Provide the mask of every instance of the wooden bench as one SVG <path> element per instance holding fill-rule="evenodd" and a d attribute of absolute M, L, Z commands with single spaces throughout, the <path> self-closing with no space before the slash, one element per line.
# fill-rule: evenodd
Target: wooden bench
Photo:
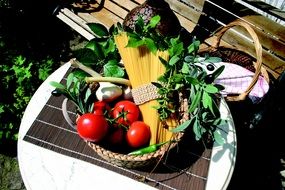
<path fill-rule="evenodd" d="M 263 64 L 269 73 L 276 78 L 285 70 L 285 26 L 255 12 L 237 1 L 233 0 L 166 0 L 179 19 L 182 26 L 187 30 L 204 42 L 204 46 L 212 45 L 215 38 L 214 34 L 217 29 L 237 19 L 242 19 L 253 27 L 258 36 L 263 48 Z M 93 2 L 88 3 L 82 2 L 70 4 L 65 4 L 57 13 L 57 17 L 73 28 L 88 40 L 94 38 L 94 35 L 85 23 L 97 22 L 109 27 L 118 22 L 122 22 L 129 11 L 138 5 L 143 3 L 144 0 L 105 0 Z M 255 51 L 253 42 L 248 33 L 243 28 L 235 27 L 223 36 L 222 45 L 233 47 L 242 50 L 255 57 Z M 284 14 L 278 18 L 284 18 Z"/>

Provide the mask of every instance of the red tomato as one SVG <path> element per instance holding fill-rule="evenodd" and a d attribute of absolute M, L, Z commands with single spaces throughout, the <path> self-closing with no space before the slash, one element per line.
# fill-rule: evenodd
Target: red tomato
<path fill-rule="evenodd" d="M 104 114 L 106 110 L 109 111 L 110 109 L 110 107 L 106 102 L 102 101 L 96 101 L 95 103 L 94 101 L 94 106 L 93 111 L 94 109 L 93 113 L 99 115 L 104 115 Z"/>
<path fill-rule="evenodd" d="M 133 122 L 138 120 L 140 115 L 140 111 L 137 105 L 133 102 L 127 100 L 123 100 L 116 103 L 116 104 L 113 110 L 112 115 L 113 118 L 119 118 L 115 121 L 119 124 L 122 124 L 126 126 L 128 126 L 132 124 Z"/>
<path fill-rule="evenodd" d="M 109 143 L 113 145 L 117 145 L 122 144 L 124 137 L 124 131 L 123 129 L 119 127 L 120 128 L 117 128 L 109 135 L 107 139 Z"/>
<path fill-rule="evenodd" d="M 108 131 L 108 124 L 106 120 L 103 115 L 98 115 L 91 113 L 86 113 L 79 117 L 79 118 L 77 121 L 77 130 L 80 137 L 86 140 L 94 142 L 98 142 L 103 139 L 106 135 Z"/>
<path fill-rule="evenodd" d="M 138 148 L 145 145 L 149 142 L 151 135 L 150 127 L 145 123 L 142 121 L 136 121 L 132 123 L 128 131 L 127 132 L 126 138 L 128 145 L 134 148 Z"/>

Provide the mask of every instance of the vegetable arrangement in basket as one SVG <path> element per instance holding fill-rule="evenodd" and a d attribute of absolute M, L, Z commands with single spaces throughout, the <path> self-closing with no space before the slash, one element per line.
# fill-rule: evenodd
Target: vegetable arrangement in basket
<path fill-rule="evenodd" d="M 68 76 L 66 86 L 52 81 L 51 85 L 56 87 L 54 94 L 63 94 L 77 106 L 78 118 L 76 122 L 70 120 L 66 110 L 66 99 L 63 104 L 63 110 L 64 116 L 69 124 L 75 127 L 81 137 L 101 156 L 110 162 L 120 166 L 129 167 L 140 167 L 161 158 L 168 149 L 174 147 L 189 126 L 195 134 L 196 140 L 214 140 L 222 145 L 223 139 L 216 128 L 224 122 L 220 117 L 218 106 L 219 92 L 223 87 L 212 82 L 223 72 L 223 67 L 216 69 L 210 76 L 197 64 L 202 58 L 204 63 L 213 63 L 221 61 L 221 58 L 205 56 L 201 57 L 198 53 L 200 42 L 194 39 L 190 45 L 183 43 L 179 34 L 166 35 L 157 29 L 161 22 L 161 15 L 155 15 L 149 18 L 137 17 L 132 28 L 124 22 L 124 27 L 119 23 L 108 30 L 103 25 L 96 23 L 88 24 L 92 31 L 98 36 L 89 42 L 86 47 L 76 52 L 77 60 L 71 60 L 72 64 L 76 69 Z M 77 70 L 85 71 L 83 73 Z"/>

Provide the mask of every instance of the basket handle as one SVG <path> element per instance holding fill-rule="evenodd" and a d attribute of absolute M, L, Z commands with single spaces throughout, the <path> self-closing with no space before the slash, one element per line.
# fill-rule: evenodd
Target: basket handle
<path fill-rule="evenodd" d="M 248 87 L 244 92 L 237 96 L 228 96 L 227 95 L 226 100 L 231 101 L 235 101 L 244 100 L 248 95 L 251 91 L 256 83 L 257 83 L 259 75 L 260 75 L 262 66 L 262 47 L 260 43 L 257 35 L 250 25 L 245 22 L 238 20 L 236 21 L 234 21 L 225 26 L 220 30 L 216 33 L 217 38 L 216 42 L 214 42 L 213 48 L 218 48 L 220 44 L 221 39 L 225 32 L 229 29 L 235 26 L 240 26 L 246 29 L 247 31 L 250 35 L 253 40 L 256 52 L 256 56 L 255 71 L 253 78 L 250 85 Z"/>
<path fill-rule="evenodd" d="M 71 128 L 75 129 L 77 132 L 77 128 L 76 125 L 71 119 L 68 114 L 67 107 L 68 98 L 65 98 L 62 103 L 62 112 L 65 119 Z"/>

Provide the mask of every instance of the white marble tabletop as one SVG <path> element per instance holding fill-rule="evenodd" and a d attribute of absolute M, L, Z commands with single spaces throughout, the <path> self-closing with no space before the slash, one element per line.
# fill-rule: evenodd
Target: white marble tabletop
<path fill-rule="evenodd" d="M 106 169 L 84 161 L 60 154 L 25 141 L 23 139 L 25 135 L 51 95 L 51 92 L 54 88 L 49 85 L 49 81 L 60 81 L 70 67 L 70 63 L 66 63 L 48 77 L 38 89 L 30 101 L 25 111 L 20 127 L 18 145 L 18 157 L 21 174 L 25 185 L 28 190 L 63 190 L 96 189 L 109 189 L 138 190 L 155 189 L 155 188 Z M 229 111 L 225 101 L 222 101 L 220 109 L 223 118 L 229 119 L 226 133 L 222 132 L 227 142 L 222 146 L 214 144 L 209 170 L 208 181 L 207 179 L 206 190 L 217 190 L 226 189 L 231 178 L 234 169 L 236 154 L 236 137 L 234 125 Z"/>

